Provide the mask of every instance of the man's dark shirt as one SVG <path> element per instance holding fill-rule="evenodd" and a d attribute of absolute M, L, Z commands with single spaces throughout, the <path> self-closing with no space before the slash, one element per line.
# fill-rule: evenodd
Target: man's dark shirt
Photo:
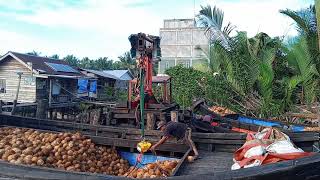
<path fill-rule="evenodd" d="M 187 128 L 187 125 L 183 123 L 175 122 L 169 121 L 171 122 L 168 122 L 164 131 L 164 136 L 174 137 L 178 139 L 177 140 L 184 138 Z"/>

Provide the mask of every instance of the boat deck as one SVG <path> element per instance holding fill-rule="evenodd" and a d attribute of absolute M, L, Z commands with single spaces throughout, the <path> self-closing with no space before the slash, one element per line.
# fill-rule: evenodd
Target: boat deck
<path fill-rule="evenodd" d="M 203 174 L 207 174 L 215 172 L 220 172 L 230 170 L 231 167 L 233 163 L 233 153 L 223 152 L 217 152 L 199 151 L 201 158 L 192 163 L 190 163 L 186 162 L 186 163 L 179 171 L 179 175 L 186 175 Z"/>

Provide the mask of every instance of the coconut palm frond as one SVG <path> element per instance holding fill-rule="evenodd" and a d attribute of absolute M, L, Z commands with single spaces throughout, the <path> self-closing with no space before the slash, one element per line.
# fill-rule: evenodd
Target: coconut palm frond
<path fill-rule="evenodd" d="M 213 8 L 209 5 L 205 6 L 201 6 L 201 9 L 198 16 L 201 18 L 205 18 L 205 21 L 199 21 L 206 27 L 213 24 L 218 27 L 216 28 L 222 29 L 222 27 L 224 16 L 224 12 L 220 9 L 215 6 Z"/>
<path fill-rule="evenodd" d="M 284 10 L 280 10 L 280 14 L 281 13 L 289 17 L 294 20 L 297 24 L 298 27 L 297 28 L 300 33 L 308 33 L 309 31 L 309 27 L 307 22 L 304 18 L 300 16 L 298 12 L 288 9 Z"/>
<path fill-rule="evenodd" d="M 275 58 L 275 51 L 272 49 L 268 50 L 263 51 L 262 59 L 260 60 L 259 65 L 260 63 L 259 70 L 259 74 L 258 78 L 257 83 L 259 87 L 259 94 L 261 95 L 262 103 L 261 107 L 260 108 L 260 113 L 267 116 L 271 114 L 271 110 L 270 107 L 274 106 L 273 101 L 274 103 L 273 92 L 273 86 L 275 74 L 273 68 L 272 69 L 272 64 Z"/>
<path fill-rule="evenodd" d="M 199 22 L 202 26 L 206 27 L 205 33 L 209 40 L 214 43 L 214 42 L 219 41 L 224 47 L 228 48 L 228 36 L 235 28 L 235 26 L 232 26 L 230 22 L 226 27 L 223 28 L 223 25 L 224 15 L 223 11 L 215 6 L 213 8 L 209 5 L 205 6 L 201 6 L 201 10 L 197 16 L 197 22 Z"/>
<path fill-rule="evenodd" d="M 284 81 L 285 85 L 286 83 L 285 94 L 282 105 L 284 108 L 287 107 L 289 107 L 293 104 L 292 99 L 293 93 L 296 88 L 297 88 L 298 84 L 300 84 L 302 82 L 302 78 L 299 76 L 295 76 L 288 78 L 284 79 Z"/>
<path fill-rule="evenodd" d="M 316 93 L 317 89 L 315 88 L 319 82 L 318 80 L 319 74 L 317 70 L 316 65 L 313 61 L 309 51 L 306 39 L 302 37 L 297 44 L 294 45 L 288 55 L 288 57 L 289 61 L 296 71 L 295 73 L 299 76 L 301 81 L 302 91 L 300 100 L 301 102 L 309 104 L 316 100 Z"/>
<path fill-rule="evenodd" d="M 230 35 L 233 30 L 235 30 L 236 26 L 233 25 L 229 22 L 223 29 L 223 33 L 227 35 L 228 37 Z"/>

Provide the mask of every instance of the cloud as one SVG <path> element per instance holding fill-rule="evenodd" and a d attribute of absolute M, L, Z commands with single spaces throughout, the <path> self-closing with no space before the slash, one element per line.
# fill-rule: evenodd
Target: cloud
<path fill-rule="evenodd" d="M 226 21 L 229 21 L 233 24 L 237 26 L 237 30 L 243 31 L 247 31 L 249 36 L 253 36 L 259 32 L 264 32 L 272 36 L 297 35 L 293 21 L 289 18 L 279 13 L 279 10 L 283 9 L 287 9 L 298 10 L 302 8 L 308 7 L 312 2 L 311 0 L 272 0 L 265 1 L 257 0 L 244 0 L 238 1 L 232 0 L 228 1 L 224 0 L 217 0 L 213 1 L 212 0 L 208 1 L 201 1 L 206 4 L 216 5 L 224 11 Z"/>
<path fill-rule="evenodd" d="M 81 57 L 88 56 L 91 58 L 96 58 L 102 56 L 108 56 L 114 59 L 131 48 L 128 40 L 128 36 L 134 33 L 143 32 L 155 35 L 159 35 L 159 30 L 163 25 L 163 19 L 184 18 L 193 18 L 194 14 L 200 10 L 200 5 L 205 5 L 208 3 L 215 4 L 225 12 L 225 20 L 230 21 L 237 26 L 237 30 L 246 30 L 251 37 L 260 31 L 265 32 L 272 36 L 291 35 L 297 34 L 290 19 L 279 13 L 279 9 L 299 9 L 309 4 L 302 0 L 270 0 L 266 1 L 256 0 L 178 0 L 174 1 L 170 0 L 155 1 L 151 0 L 84 0 L 74 1 L 70 0 L 60 1 L 26 0 L 27 1 L 13 0 L 8 3 L 4 1 L 0 1 L 0 15 L 21 26 L 15 28 L 5 29 L 7 25 L 0 21 L 0 41 L 5 40 L 9 45 L 4 44 L 0 45 L 0 51 L 15 50 L 23 52 L 34 50 L 41 51 L 44 55 L 48 55 L 57 53 L 63 56 L 69 54 L 73 54 Z M 33 34 L 28 33 L 20 30 L 27 26 L 34 29 Z M 39 33 L 42 29 L 46 29 L 46 31 Z"/>
<path fill-rule="evenodd" d="M 0 29 L 0 53 L 1 55 L 9 51 L 26 52 L 30 52 L 34 49 L 29 45 L 34 43 L 37 41 L 36 38 L 32 38 L 18 33 L 2 29 Z"/>
<path fill-rule="evenodd" d="M 86 1 L 86 8 L 80 8 L 71 6 L 65 7 L 61 7 L 57 9 L 50 9 L 42 8 L 35 10 L 33 14 L 16 15 L 16 18 L 21 21 L 51 27 L 65 27 L 73 29 L 85 30 L 89 30 L 111 32 L 120 32 L 129 28 L 133 30 L 141 28 L 149 30 L 152 29 L 157 29 L 153 26 L 156 25 L 155 21 L 160 20 L 157 16 L 151 13 L 147 9 L 139 8 L 130 8 L 130 5 L 143 4 L 147 2 L 137 0 L 135 1 L 120 1 L 121 3 L 114 1 L 110 0 L 102 1 L 93 1 L 89 0 L 91 1 Z"/>
<path fill-rule="evenodd" d="M 139 7 L 131 8 L 125 5 L 132 3 L 144 3 L 141 1 L 121 1 L 121 3 L 115 3 L 115 1 L 90 1 L 92 0 L 83 2 L 85 4 L 85 8 L 79 7 L 59 5 L 59 8 L 41 8 L 33 10 L 33 13 L 19 14 L 21 13 L 6 14 L 6 16 L 20 22 L 30 24 L 39 29 L 44 28 L 52 29 L 52 33 L 55 31 L 62 31 L 67 30 L 71 32 L 83 32 L 80 34 L 84 35 L 77 38 L 72 38 L 72 41 L 68 41 L 69 36 L 53 40 L 49 38 L 51 34 L 47 34 L 48 37 L 43 37 L 51 40 L 47 42 L 44 40 L 37 40 L 37 43 L 31 43 L 31 38 L 34 38 L 38 35 L 31 36 L 23 34 L 11 33 L 10 36 L 18 37 L 18 36 L 24 36 L 23 43 L 18 46 L 26 45 L 27 48 L 32 44 L 33 48 L 37 50 L 45 50 L 45 53 L 50 53 L 53 49 L 58 51 L 52 53 L 66 54 L 64 50 L 68 49 L 69 54 L 73 53 L 78 56 L 88 56 L 94 58 L 101 56 L 111 56 L 114 60 L 120 55 L 130 49 L 128 38 L 129 35 L 133 33 L 144 32 L 152 34 L 158 34 L 162 19 L 150 13 L 145 9 Z M 5 36 L 8 33 L 0 32 L 0 36 Z M 23 5 L 19 5 L 18 9 L 24 9 Z M 10 41 L 15 41 L 20 38 L 15 38 Z M 22 48 L 18 48 L 11 47 L 10 49 L 20 49 Z M 65 47 L 66 43 L 70 47 Z M 9 49 L 8 47 L 1 49 Z M 25 43 L 30 43 L 29 46 Z M 56 47 L 51 46 L 56 44 Z"/>

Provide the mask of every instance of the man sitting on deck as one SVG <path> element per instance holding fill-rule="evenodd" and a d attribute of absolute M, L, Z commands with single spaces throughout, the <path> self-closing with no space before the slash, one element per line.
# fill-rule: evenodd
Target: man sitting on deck
<path fill-rule="evenodd" d="M 164 134 L 162 138 L 154 145 L 149 149 L 154 152 L 157 147 L 164 143 L 169 139 L 171 138 L 175 138 L 178 140 L 183 139 L 183 142 L 188 144 L 191 149 L 192 147 L 192 149 L 194 153 L 194 157 L 192 158 L 197 159 L 199 155 L 199 154 L 194 143 L 191 138 L 191 129 L 187 127 L 187 125 L 183 123 L 170 121 L 170 122 L 167 123 L 163 121 L 159 121 L 157 125 L 157 129 L 160 129 Z"/>

